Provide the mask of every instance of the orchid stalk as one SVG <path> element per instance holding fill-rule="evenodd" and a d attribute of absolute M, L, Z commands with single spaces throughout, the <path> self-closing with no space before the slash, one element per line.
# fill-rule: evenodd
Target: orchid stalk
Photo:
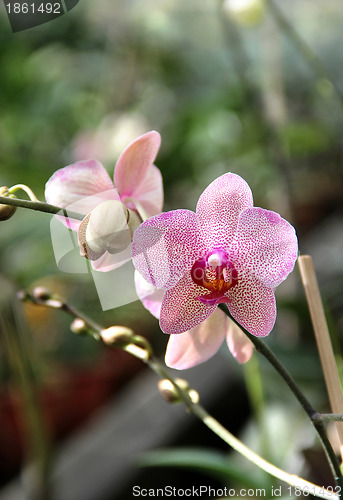
<path fill-rule="evenodd" d="M 268 462 L 248 447 L 232 434 L 204 409 L 198 401 L 198 397 L 194 397 L 194 390 L 188 389 L 187 385 L 173 378 L 154 355 L 150 343 L 144 338 L 124 327 L 114 327 L 104 328 L 95 322 L 83 313 L 67 303 L 61 298 L 52 294 L 48 290 L 36 289 L 32 294 L 25 292 L 20 292 L 20 299 L 29 301 L 34 304 L 41 305 L 51 308 L 63 310 L 77 320 L 84 324 L 84 331 L 94 339 L 124 350 L 142 361 L 163 380 L 168 380 L 175 389 L 179 401 L 184 403 L 188 411 L 203 422 L 209 429 L 233 449 L 260 468 L 272 476 L 298 489 L 306 494 L 310 493 L 316 497 L 331 500 L 338 500 L 340 496 L 328 490 L 302 478 L 294 474 L 290 474 Z M 318 416 L 316 423 L 320 423 L 319 413 L 313 412 Z"/>
<path fill-rule="evenodd" d="M 311 422 L 315 428 L 325 451 L 335 480 L 339 486 L 343 486 L 343 480 L 341 470 L 334 451 L 329 440 L 328 440 L 322 418 L 318 417 L 318 412 L 314 409 L 293 378 L 288 371 L 278 359 L 271 350 L 262 340 L 255 336 L 250 334 L 247 330 L 243 328 L 243 331 L 255 346 L 256 350 L 267 359 L 267 360 L 275 369 L 284 380 L 308 416 Z M 220 304 L 220 308 L 229 316 L 231 316 L 226 306 Z"/>
<path fill-rule="evenodd" d="M 80 221 L 84 219 L 84 215 L 74 211 L 68 210 L 68 211 L 64 208 L 44 202 L 40 201 L 27 200 L 9 197 L 10 196 L 0 196 L 0 204 L 12 206 L 37 211 L 54 215 L 58 214 L 58 215 L 66 217 Z"/>
<path fill-rule="evenodd" d="M 16 191 L 21 190 L 25 192 L 29 197 L 31 201 L 39 201 L 35 194 L 34 193 L 31 189 L 31 188 L 23 184 L 17 184 L 8 189 L 9 194 L 14 194 Z"/>
<path fill-rule="evenodd" d="M 96 160 L 85 160 L 58 170 L 47 182 L 45 194 L 48 203 L 39 202 L 30 190 L 25 190 L 31 201 L 13 199 L 13 193 L 24 185 L 6 188 L 0 202 L 56 214 L 67 229 L 77 231 L 81 255 L 89 260 L 94 269 L 104 272 L 115 269 L 132 258 L 136 271 L 137 294 L 147 309 L 159 318 L 161 330 L 170 335 L 165 360 L 168 366 L 178 369 L 185 369 L 204 362 L 216 353 L 225 338 L 230 351 L 243 364 L 252 356 L 254 346 L 271 364 L 287 383 L 309 417 L 320 438 L 337 485 L 341 487 L 343 482 L 339 464 L 324 428 L 325 418 L 314 409 L 286 369 L 261 339 L 272 331 L 276 318 L 275 290 L 292 271 L 298 256 L 298 244 L 295 228 L 277 213 L 254 206 L 251 189 L 239 175 L 228 173 L 213 181 L 200 196 L 196 211 L 178 210 L 162 213 L 163 193 L 161 175 L 154 163 L 160 144 L 160 135 L 152 130 L 130 143 L 117 160 L 112 181 L 103 166 Z M 60 298 L 39 287 L 31 294 L 24 292 L 21 299 L 66 312 L 73 317 L 72 331 L 91 335 L 94 339 L 124 350 L 144 362 L 164 380 L 169 381 L 176 400 L 182 401 L 190 412 L 196 416 L 218 436 L 238 452 L 270 474 L 302 490 L 323 498 L 337 498 L 332 493 L 274 466 L 248 448 L 216 421 L 199 403 L 197 394 L 186 385 L 171 377 L 154 355 L 148 341 L 128 328 L 116 326 L 104 328 Z M 333 410 L 337 412 L 342 410 L 337 406 Z M 162 396 L 165 390 L 160 384 Z"/>

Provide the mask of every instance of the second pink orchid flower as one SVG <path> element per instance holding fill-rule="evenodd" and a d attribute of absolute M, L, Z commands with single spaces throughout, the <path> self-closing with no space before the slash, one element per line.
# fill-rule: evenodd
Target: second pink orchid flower
<path fill-rule="evenodd" d="M 88 217 L 82 222 L 74 219 L 61 217 L 62 222 L 69 228 L 79 232 L 79 237 L 82 255 L 86 255 L 91 259 L 93 268 L 100 271 L 109 271 L 121 266 L 131 258 L 131 238 L 134 230 L 142 220 L 162 212 L 163 200 L 163 186 L 161 173 L 154 163 L 161 141 L 160 134 L 155 131 L 150 131 L 131 142 L 119 157 L 114 169 L 114 176 L 112 181 L 106 170 L 99 161 L 92 159 L 78 162 L 56 171 L 46 184 L 45 196 L 48 203 L 83 214 Z M 92 240 L 84 244 L 86 237 Z"/>

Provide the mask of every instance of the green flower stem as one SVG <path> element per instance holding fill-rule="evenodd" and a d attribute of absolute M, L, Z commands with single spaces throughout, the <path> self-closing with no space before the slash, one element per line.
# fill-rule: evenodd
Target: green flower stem
<path fill-rule="evenodd" d="M 6 313 L 0 315 L 0 326 L 11 366 L 17 384 L 20 389 L 22 398 L 22 410 L 25 421 L 28 443 L 28 455 L 27 460 L 34 465 L 30 479 L 30 497 L 40 500 L 51 500 L 52 496 L 51 489 L 51 477 L 52 455 L 49 435 L 45 420 L 42 415 L 40 402 L 38 396 L 37 381 L 34 372 L 31 358 L 27 350 L 26 342 L 27 340 L 27 327 L 22 312 L 17 306 L 14 300 L 7 308 Z"/>
<path fill-rule="evenodd" d="M 203 422 L 211 431 L 236 451 L 260 468 L 271 475 L 304 492 L 306 495 L 311 494 L 320 498 L 331 500 L 339 500 L 339 496 L 323 488 L 301 478 L 294 474 L 290 474 L 265 460 L 245 445 L 226 429 L 197 402 L 192 401 L 189 393 L 174 380 L 156 357 L 151 354 L 152 349 L 147 340 L 142 337 L 134 336 L 133 338 L 135 343 L 130 343 L 125 346 L 121 346 L 122 349 L 141 360 L 161 378 L 169 380 L 173 385 L 180 399 L 185 405 L 188 411 Z M 81 318 L 93 332 L 89 332 L 93 338 L 97 340 L 101 340 L 101 335 L 104 330 L 104 328 L 73 307 L 66 304 L 61 298 L 43 299 L 38 299 L 29 293 L 25 292 L 21 294 L 23 300 L 29 300 L 36 304 L 63 310 L 75 318 Z M 315 413 L 317 419 L 319 414 Z"/>
<path fill-rule="evenodd" d="M 268 462 L 255 453 L 228 431 L 217 421 L 203 409 L 200 405 L 196 405 L 193 412 L 203 423 L 225 442 L 235 450 L 257 466 L 271 475 L 298 489 L 301 489 L 306 495 L 311 494 L 316 497 L 328 499 L 332 498 L 338 500 L 339 496 L 328 491 L 301 478 L 294 474 L 290 474 Z"/>
<path fill-rule="evenodd" d="M 312 406 L 290 374 L 283 365 L 277 358 L 268 346 L 259 338 L 252 335 L 234 320 L 230 314 L 226 305 L 220 303 L 219 308 L 226 314 L 238 325 L 251 341 L 254 345 L 257 351 L 260 352 L 282 377 L 293 393 L 305 411 L 316 430 L 327 456 L 333 475 L 338 486 L 343 487 L 343 479 L 338 461 L 335 453 L 329 440 L 328 440 L 323 422 L 316 418 L 319 414 Z"/>
<path fill-rule="evenodd" d="M 67 210 L 63 208 L 43 202 L 39 201 L 32 201 L 14 198 L 10 198 L 6 196 L 0 196 L 0 204 L 10 205 L 27 209 L 39 211 L 51 214 L 58 214 L 62 216 L 62 214 L 66 217 L 78 220 L 82 220 L 86 216 L 79 213 Z"/>
<path fill-rule="evenodd" d="M 18 184 L 13 186 L 8 190 L 9 195 L 10 194 L 14 194 L 16 191 L 21 190 L 25 192 L 29 197 L 31 201 L 39 201 L 38 199 L 31 189 L 27 186 L 23 184 Z"/>

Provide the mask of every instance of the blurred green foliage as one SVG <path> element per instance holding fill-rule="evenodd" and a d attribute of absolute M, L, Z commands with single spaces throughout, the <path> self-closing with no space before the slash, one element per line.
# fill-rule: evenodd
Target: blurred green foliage
<path fill-rule="evenodd" d="M 5 16 L 0 19 L 0 64 L 2 71 L 0 82 L 0 183 L 7 186 L 26 182 L 43 200 L 45 183 L 54 171 L 72 162 L 93 156 L 101 160 L 111 173 L 120 151 L 136 136 L 150 129 L 157 129 L 162 134 L 162 147 L 156 162 L 163 174 L 165 189 L 165 208 L 193 208 L 202 189 L 218 175 L 231 170 L 243 176 L 252 187 L 256 204 L 278 211 L 294 223 L 300 237 L 324 220 L 328 212 L 342 208 L 342 128 L 343 109 L 339 94 L 342 81 L 343 52 L 339 19 L 343 17 L 343 8 L 338 0 L 320 8 L 308 1 L 292 3 L 292 9 L 287 12 L 290 30 L 281 25 L 267 1 L 256 18 L 242 24 L 230 16 L 221 1 L 207 0 L 200 5 L 194 0 L 185 3 L 168 1 L 94 2 L 83 0 L 70 13 L 47 24 L 14 35 Z M 56 266 L 50 240 L 48 215 L 18 210 L 13 220 L 2 223 L 0 237 L 0 271 L 23 287 L 29 286 L 47 275 L 63 282 L 73 298 L 72 289 L 87 283 L 90 289 L 81 299 L 78 293 L 73 294 L 81 307 L 83 301 L 97 314 L 101 314 L 91 276 L 61 274 Z M 293 28 L 299 33 L 313 57 L 300 49 L 292 33 Z M 122 321 L 133 316 L 122 308 L 112 313 Z M 150 328 L 153 321 L 138 305 Z M 322 62 L 323 68 L 315 62 L 318 56 Z"/>
<path fill-rule="evenodd" d="M 110 173 L 121 150 L 138 135 L 154 128 L 162 134 L 162 148 L 156 161 L 163 174 L 167 208 L 194 208 L 200 192 L 218 175 L 231 171 L 241 174 L 252 188 L 256 204 L 278 211 L 296 225 L 302 249 L 303 238 L 322 224 L 331 213 L 341 213 L 343 179 L 342 156 L 343 106 L 343 40 L 341 34 L 343 7 L 340 0 L 317 3 L 308 0 L 287 2 L 287 18 L 315 56 L 313 60 L 298 48 L 291 31 L 280 25 L 266 3 L 262 18 L 255 25 L 241 25 L 228 16 L 221 2 L 215 0 L 195 1 L 148 0 L 124 2 L 82 0 L 70 13 L 42 26 L 14 34 L 5 16 L 0 17 L 0 184 L 10 186 L 20 182 L 28 185 L 44 200 L 44 184 L 56 170 L 74 161 L 93 156 L 102 161 Z M 14 217 L 0 226 L 0 271 L 22 288 L 41 282 L 42 277 L 53 286 L 60 286 L 65 294 L 96 317 L 132 325 L 132 316 L 144 331 L 157 330 L 157 322 L 137 303 L 102 315 L 90 275 L 63 275 L 56 266 L 50 240 L 49 215 L 19 210 Z M 301 332 L 309 336 L 309 321 L 303 302 L 300 311 L 293 287 L 279 307 L 286 315 L 279 325 L 289 333 L 296 331 L 299 319 Z M 56 343 L 56 332 L 61 327 L 67 330 L 66 322 L 54 316 L 50 348 L 69 358 L 81 354 L 75 338 Z M 298 349 L 297 334 L 283 340 L 283 349 Z M 341 319 L 343 304 L 335 295 L 335 316 Z M 342 272 L 334 275 L 337 284 L 342 285 Z M 316 63 L 316 56 L 322 61 L 326 73 Z M 285 8 L 284 1 L 274 1 L 281 8 Z M 331 281 L 325 281 L 326 290 L 330 289 Z"/>
<path fill-rule="evenodd" d="M 281 26 L 266 3 L 261 15 L 251 25 L 241 24 L 229 16 L 221 1 L 207 0 L 200 5 L 194 0 L 185 3 L 168 1 L 94 2 L 83 0 L 70 13 L 47 24 L 13 35 L 5 15 L 0 20 L 0 97 L 1 109 L 0 132 L 0 183 L 7 186 L 26 182 L 43 200 L 45 183 L 55 170 L 71 162 L 93 156 L 103 161 L 111 174 L 117 156 L 130 140 L 149 129 L 156 129 L 162 134 L 162 147 L 156 162 L 163 172 L 166 198 L 165 209 L 183 207 L 194 209 L 198 196 L 205 186 L 218 175 L 230 170 L 241 174 L 251 185 L 257 204 L 277 211 L 294 222 L 300 237 L 323 220 L 329 211 L 342 209 L 342 102 L 339 95 L 342 79 L 343 55 L 340 23 L 336 20 L 343 17 L 343 10 L 339 0 L 319 7 L 308 1 L 292 3 L 292 9 L 287 12 L 291 30 Z M 28 286 L 45 275 L 58 275 L 50 242 L 48 215 L 18 210 L 15 217 L 1 226 L 0 241 L 1 254 L 0 271 L 23 286 Z M 292 34 L 292 28 L 298 32 L 314 55 L 313 60 L 299 49 Z M 60 278 L 83 283 L 88 279 L 81 275 Z M 95 309 L 96 297 L 93 289 L 89 299 Z M 316 57 L 321 59 L 326 75 L 316 63 Z"/>

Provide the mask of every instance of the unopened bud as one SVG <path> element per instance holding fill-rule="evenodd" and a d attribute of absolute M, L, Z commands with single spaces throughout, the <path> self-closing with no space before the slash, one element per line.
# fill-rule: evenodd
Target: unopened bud
<path fill-rule="evenodd" d="M 2 204 L 0 204 L 0 221 L 4 221 L 7 220 L 13 216 L 16 211 L 17 207 L 12 205 Z M 14 195 L 9 195 L 8 187 L 4 186 L 0 187 L 0 196 L 7 196 L 5 197 L 15 198 Z"/>
<path fill-rule="evenodd" d="M 45 301 L 50 299 L 52 296 L 52 292 L 48 289 L 42 286 L 38 286 L 34 288 L 32 292 L 33 297 L 39 300 Z"/>
<path fill-rule="evenodd" d="M 191 388 L 188 392 L 188 394 L 193 404 L 195 404 L 199 403 L 200 398 L 199 394 L 196 390 L 192 389 Z"/>
<path fill-rule="evenodd" d="M 37 300 L 43 302 L 48 306 L 52 308 L 59 309 L 63 307 L 63 301 L 57 297 L 53 295 L 51 291 L 48 289 L 44 287 L 40 286 L 34 288 L 32 292 L 32 296 Z"/>
<path fill-rule="evenodd" d="M 163 379 L 158 382 L 158 387 L 163 399 L 170 403 L 178 403 L 183 401 L 177 389 L 173 383 L 168 379 Z M 176 377 L 175 382 L 178 387 L 187 393 L 193 404 L 197 404 L 199 401 L 199 396 L 198 392 L 193 389 L 190 389 L 188 381 L 184 380 Z"/>
<path fill-rule="evenodd" d="M 108 200 L 101 203 L 96 207 L 84 218 L 79 227 L 78 234 L 81 254 L 90 260 L 96 260 L 102 256 L 106 251 L 111 254 L 115 254 L 125 250 L 131 242 L 133 233 L 140 223 L 138 216 L 132 211 L 127 208 L 120 200 Z"/>
<path fill-rule="evenodd" d="M 73 333 L 80 334 L 80 335 L 85 334 L 88 332 L 87 324 L 86 323 L 83 319 L 79 318 L 75 318 L 72 323 L 71 322 L 70 328 Z"/>
<path fill-rule="evenodd" d="M 161 395 L 164 400 L 169 403 L 173 403 L 173 404 L 182 402 L 182 400 L 176 388 L 169 379 L 163 379 L 158 382 L 158 388 Z"/>
<path fill-rule="evenodd" d="M 101 331 L 101 337 L 104 343 L 108 345 L 114 345 L 112 344 L 123 345 L 128 344 L 132 342 L 134 335 L 134 331 L 129 328 L 122 326 L 112 326 L 108 328 Z"/>

